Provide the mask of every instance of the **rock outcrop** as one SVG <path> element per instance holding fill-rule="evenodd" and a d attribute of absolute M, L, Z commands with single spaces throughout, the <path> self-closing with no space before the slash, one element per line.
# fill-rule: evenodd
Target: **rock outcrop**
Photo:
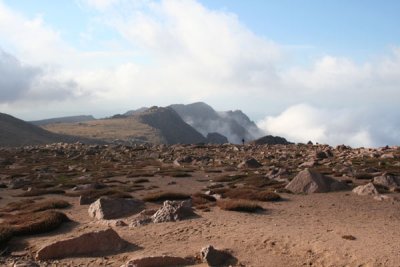
<path fill-rule="evenodd" d="M 58 241 L 45 246 L 38 251 L 36 257 L 37 260 L 59 259 L 68 257 L 85 256 L 90 256 L 103 255 L 107 253 L 112 253 L 119 252 L 129 244 L 124 240 L 112 229 L 109 229 L 101 231 L 86 233 L 80 236 Z"/>
<path fill-rule="evenodd" d="M 294 193 L 322 193 L 326 192 L 347 190 L 351 188 L 344 182 L 338 181 L 332 178 L 311 170 L 309 169 L 305 169 L 297 174 L 292 180 L 285 188 L 290 191 Z"/>
<path fill-rule="evenodd" d="M 98 219 L 114 219 L 121 218 L 126 216 L 135 214 L 141 212 L 144 208 L 144 203 L 140 201 L 132 199 L 119 198 L 115 199 L 104 197 L 102 197 L 90 205 L 88 210 L 89 216 Z"/>
<path fill-rule="evenodd" d="M 216 250 L 213 246 L 209 245 L 203 248 L 202 248 L 200 253 L 201 259 L 203 262 L 208 264 L 208 266 L 224 266 L 229 265 L 229 263 L 235 259 L 231 254 L 225 251 Z"/>
<path fill-rule="evenodd" d="M 367 196 L 365 195 L 371 196 L 375 196 L 379 195 L 379 193 L 377 189 L 373 183 L 369 183 L 365 185 L 361 185 L 353 189 L 352 192 L 358 195 L 363 196 Z"/>
<path fill-rule="evenodd" d="M 163 207 L 162 207 L 152 216 L 152 220 L 154 223 L 169 222 L 178 221 L 186 219 L 195 215 L 191 206 L 191 202 L 190 200 L 182 201 L 168 201 L 168 200 L 163 203 Z"/>

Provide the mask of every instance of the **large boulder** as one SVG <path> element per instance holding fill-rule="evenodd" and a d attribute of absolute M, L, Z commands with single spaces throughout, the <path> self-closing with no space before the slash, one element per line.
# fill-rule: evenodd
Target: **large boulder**
<path fill-rule="evenodd" d="M 257 160 L 253 158 L 249 158 L 245 160 L 239 164 L 238 165 L 237 167 L 240 168 L 257 168 L 262 167 L 262 164 L 257 161 Z"/>
<path fill-rule="evenodd" d="M 358 195 L 364 196 L 368 195 L 372 196 L 376 196 L 380 194 L 379 193 L 377 189 L 373 183 L 369 183 L 365 185 L 361 185 L 353 189 L 352 192 Z"/>
<path fill-rule="evenodd" d="M 120 251 L 126 247 L 129 244 L 124 240 L 112 229 L 86 233 L 77 237 L 75 237 L 55 242 L 45 246 L 38 251 L 36 257 L 37 260 L 46 260 L 80 256 L 96 256 L 111 253 L 115 253 Z"/>
<path fill-rule="evenodd" d="M 202 248 L 200 253 L 201 259 L 203 262 L 208 264 L 208 266 L 224 266 L 229 265 L 229 263 L 235 259 L 231 254 L 225 251 L 221 251 L 216 249 L 211 245 L 205 246 L 207 247 Z"/>
<path fill-rule="evenodd" d="M 167 256 L 153 256 L 149 257 L 145 257 L 136 259 L 133 259 L 129 261 L 125 264 L 120 267 L 169 267 L 186 266 L 191 265 L 194 263 L 189 260 L 184 258 L 179 257 Z"/>
<path fill-rule="evenodd" d="M 400 185 L 400 177 L 389 175 L 385 173 L 380 176 L 374 177 L 373 182 L 374 184 L 383 186 L 389 189 L 395 189 L 399 187 Z"/>
<path fill-rule="evenodd" d="M 135 214 L 141 212 L 144 208 L 144 202 L 132 199 L 118 198 L 114 199 L 110 198 L 102 197 L 89 206 L 88 212 L 91 217 L 98 219 L 114 219 L 123 217 Z"/>
<path fill-rule="evenodd" d="M 192 200 L 180 201 L 168 201 L 168 200 L 163 203 L 163 207 L 160 208 L 152 217 L 152 221 L 155 223 L 178 221 L 186 219 L 195 215 L 192 208 L 191 201 Z"/>
<path fill-rule="evenodd" d="M 285 188 L 290 191 L 294 193 L 323 193 L 327 192 L 336 191 L 347 190 L 351 188 L 345 183 L 319 173 L 315 171 L 309 169 L 305 169 L 297 174 L 292 180 Z"/>

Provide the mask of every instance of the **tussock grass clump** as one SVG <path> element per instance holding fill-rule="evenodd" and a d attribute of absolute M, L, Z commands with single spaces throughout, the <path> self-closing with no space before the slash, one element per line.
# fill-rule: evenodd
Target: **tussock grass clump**
<path fill-rule="evenodd" d="M 39 202 L 35 202 L 34 200 L 24 200 L 16 202 L 12 202 L 6 205 L 1 211 L 6 212 L 20 211 L 25 212 L 36 212 L 43 211 L 51 209 L 61 209 L 65 208 L 70 207 L 70 203 L 67 202 L 67 201 L 55 199 L 50 199 Z"/>
<path fill-rule="evenodd" d="M 219 189 L 212 189 L 213 193 L 218 194 L 220 194 L 223 198 L 238 199 L 246 200 L 263 201 L 263 202 L 270 201 L 277 201 L 281 200 L 281 198 L 279 194 L 272 192 L 269 190 L 262 190 L 254 188 L 221 188 Z"/>
<path fill-rule="evenodd" d="M 198 209 L 206 209 L 212 206 L 215 206 L 216 200 L 214 197 L 206 194 L 200 193 L 196 193 L 191 196 L 192 201 L 192 205 Z"/>
<path fill-rule="evenodd" d="M 50 194 L 65 194 L 65 192 L 64 190 L 56 189 L 32 189 L 31 191 L 27 191 L 22 193 L 18 195 L 15 196 L 20 197 L 29 197 L 45 195 Z"/>
<path fill-rule="evenodd" d="M 168 173 L 168 177 L 169 176 L 177 178 L 191 177 L 191 174 L 186 172 L 170 172 L 172 173 Z"/>
<path fill-rule="evenodd" d="M 13 232 L 11 227 L 9 226 L 0 226 L 0 247 L 2 247 L 7 244 L 8 241 L 12 238 Z"/>
<path fill-rule="evenodd" d="M 53 209 L 63 209 L 67 208 L 71 206 L 70 203 L 64 200 L 51 199 L 36 203 L 28 209 L 34 212 L 38 212 Z"/>
<path fill-rule="evenodd" d="M 224 175 L 217 177 L 213 179 L 216 182 L 231 182 L 239 180 L 241 180 L 248 176 L 245 174 L 237 174 L 233 175 Z"/>
<path fill-rule="evenodd" d="M 132 182 L 135 184 L 143 183 L 147 183 L 150 182 L 149 179 L 143 178 L 135 180 Z"/>
<path fill-rule="evenodd" d="M 141 170 L 137 170 L 139 171 L 132 171 L 128 173 L 126 177 L 128 178 L 145 177 L 153 177 L 155 175 L 154 172 L 152 172 Z"/>
<path fill-rule="evenodd" d="M 80 197 L 81 196 L 86 198 L 97 199 L 103 196 L 106 196 L 110 198 L 132 198 L 132 196 L 126 191 L 130 190 L 129 188 L 117 189 L 103 188 L 105 189 L 93 189 L 77 192 L 72 192 L 65 194 L 68 196 L 76 197 Z"/>
<path fill-rule="evenodd" d="M 1 226 L 3 226 L 12 230 L 13 235 L 27 235 L 43 233 L 48 232 L 54 230 L 59 227 L 63 223 L 71 220 L 63 213 L 56 211 L 51 211 L 46 211 L 40 212 L 14 215 L 9 218 L 5 219 Z"/>
<path fill-rule="evenodd" d="M 221 200 L 217 201 L 217 204 L 221 209 L 230 211 L 251 212 L 257 212 L 263 210 L 263 209 L 257 202 L 253 201 L 245 200 L 242 199 L 238 200 L 234 200 L 231 199 L 227 200 Z"/>
<path fill-rule="evenodd" d="M 142 200 L 149 202 L 159 202 L 167 200 L 182 200 L 189 199 L 190 197 L 190 195 L 182 193 L 172 192 L 157 192 L 153 193 L 150 193 L 142 198 L 144 199 Z"/>

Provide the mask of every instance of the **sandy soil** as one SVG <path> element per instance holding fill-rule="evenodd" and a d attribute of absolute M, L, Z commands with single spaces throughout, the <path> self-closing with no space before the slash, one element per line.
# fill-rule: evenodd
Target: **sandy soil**
<path fill-rule="evenodd" d="M 400 201 L 377 201 L 370 197 L 362 197 L 349 192 L 338 192 L 304 195 L 282 194 L 284 201 L 263 203 L 264 212 L 253 214 L 221 210 L 217 207 L 212 208 L 210 212 L 195 211 L 200 217 L 178 222 L 151 224 L 140 227 L 114 227 L 121 237 L 133 244 L 125 251 L 120 254 L 89 258 L 70 258 L 40 264 L 46 266 L 120 266 L 130 259 L 143 256 L 168 255 L 179 256 L 195 256 L 204 245 L 211 244 L 218 249 L 229 249 L 238 260 L 237 266 L 400 266 Z M 1 257 L 1 264 L 10 264 L 19 258 L 30 258 L 44 244 L 94 230 L 108 228 L 103 222 L 95 221 L 87 215 L 88 206 L 80 206 L 77 198 L 61 196 L 50 196 L 68 200 L 74 206 L 64 211 L 74 222 L 66 224 L 58 230 L 51 233 L 27 237 L 15 238 L 11 241 L 9 248 L 12 252 L 13 257 Z M 153 185 L 160 187 L 152 191 L 163 190 L 189 192 L 197 192 L 206 185 L 205 174 L 199 172 L 191 178 L 170 178 L 150 177 L 147 186 Z M 0 206 L 15 200 L 12 196 L 20 190 L 1 190 Z M 132 195 L 139 198 L 148 191 L 140 191 Z M 348 240 L 341 237 L 345 235 L 353 235 L 356 240 Z M 128 225 L 133 218 L 129 217 L 123 219 Z M 176 181 L 176 185 L 167 185 L 172 181 Z M 148 209 L 156 204 L 147 204 Z M 400 197 L 398 193 L 390 195 Z"/>

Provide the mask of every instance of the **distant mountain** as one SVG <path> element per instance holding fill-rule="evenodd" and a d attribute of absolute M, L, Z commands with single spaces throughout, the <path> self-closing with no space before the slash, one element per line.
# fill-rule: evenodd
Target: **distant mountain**
<path fill-rule="evenodd" d="M 277 145 L 279 144 L 284 145 L 293 144 L 282 137 L 276 136 L 267 135 L 267 136 L 262 137 L 252 142 L 253 144 L 260 145 L 268 144 L 271 145 Z"/>
<path fill-rule="evenodd" d="M 141 108 L 134 110 L 130 110 L 124 113 L 123 115 L 128 116 L 132 116 L 143 112 L 147 110 L 149 108 L 145 107 L 141 107 Z"/>
<path fill-rule="evenodd" d="M 77 116 L 72 116 L 64 117 L 52 118 L 34 121 L 30 121 L 30 123 L 40 126 L 51 124 L 60 123 L 75 123 L 88 121 L 95 120 L 95 118 L 91 115 L 79 115 Z"/>
<path fill-rule="evenodd" d="M 253 140 L 263 135 L 261 131 L 254 122 L 249 119 L 243 112 L 239 110 L 235 111 L 217 112 L 210 106 L 202 102 L 185 105 L 181 104 L 169 105 L 173 109 L 181 116 L 183 120 L 205 136 L 209 133 L 218 133 L 227 137 L 230 142 L 235 143 L 241 143 L 243 138 L 247 141 Z"/>
<path fill-rule="evenodd" d="M 88 143 L 93 143 L 93 140 L 86 139 L 77 137 L 52 133 L 37 126 L 32 124 L 16 118 L 8 114 L 0 113 L 0 146 L 7 146 L 5 147 L 30 145 L 45 144 L 59 142 L 65 142 L 69 143 L 78 141 Z"/>
<path fill-rule="evenodd" d="M 206 141 L 205 137 L 184 121 L 174 109 L 167 107 L 168 108 L 158 107 L 152 107 L 143 112 L 139 113 L 137 116 L 141 122 L 145 123 L 158 130 L 164 138 L 167 144 L 175 144 L 179 143 L 186 144 L 202 143 Z"/>

